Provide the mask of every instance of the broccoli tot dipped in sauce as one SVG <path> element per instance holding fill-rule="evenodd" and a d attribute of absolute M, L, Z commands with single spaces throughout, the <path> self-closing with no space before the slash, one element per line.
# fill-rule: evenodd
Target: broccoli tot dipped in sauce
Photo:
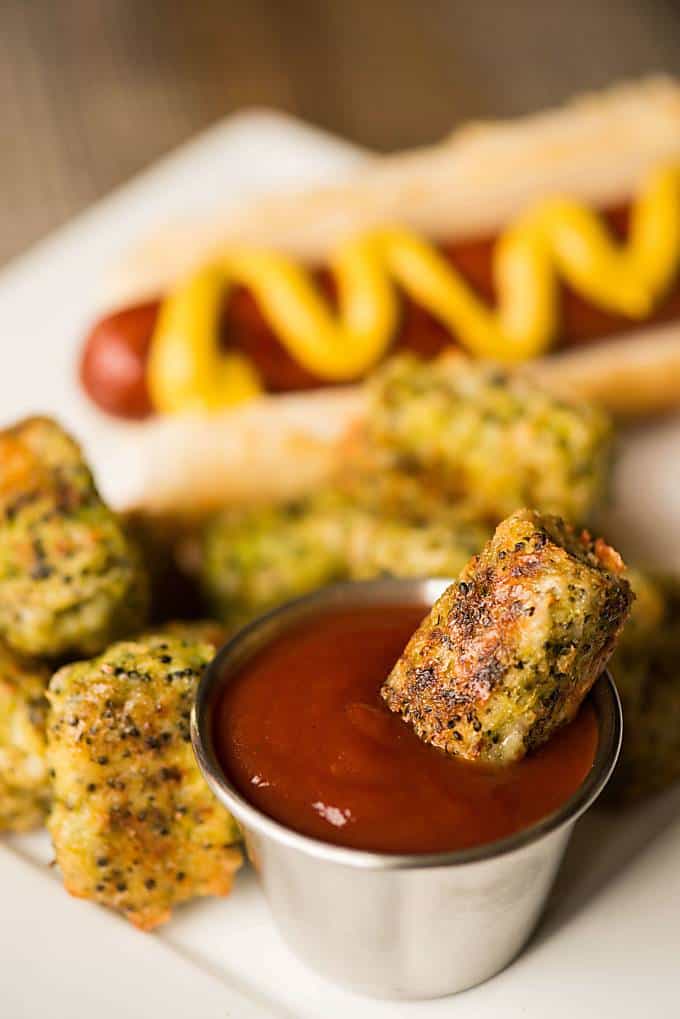
<path fill-rule="evenodd" d="M 593 541 L 586 532 L 579 534 L 556 517 L 522 509 L 503 521 L 481 553 L 470 561 L 456 582 L 440 597 L 411 640 L 381 689 L 387 705 L 412 724 L 419 737 L 453 755 L 488 763 L 507 764 L 521 759 L 528 751 L 548 740 L 557 729 L 574 718 L 585 696 L 605 666 L 627 617 L 633 595 L 623 575 L 624 565 L 618 554 L 601 540 Z"/>
<path fill-rule="evenodd" d="M 169 919 L 173 906 L 197 896 L 228 894 L 240 863 L 239 830 L 228 812 L 217 802 L 200 774 L 190 743 L 190 712 L 201 675 L 214 653 L 214 644 L 190 639 L 188 625 L 185 638 L 158 633 L 111 645 L 99 658 L 66 666 L 55 674 L 49 685 L 48 762 L 53 774 L 54 804 L 47 823 L 67 891 L 117 910 L 138 927 L 148 930 Z"/>
<path fill-rule="evenodd" d="M 53 420 L 34 417 L 0 433 L 0 637 L 19 654 L 55 658 L 98 653 L 110 641 L 137 630 L 145 621 L 148 597 L 147 582 L 136 551 L 123 532 L 120 522 L 102 501 L 78 446 Z"/>

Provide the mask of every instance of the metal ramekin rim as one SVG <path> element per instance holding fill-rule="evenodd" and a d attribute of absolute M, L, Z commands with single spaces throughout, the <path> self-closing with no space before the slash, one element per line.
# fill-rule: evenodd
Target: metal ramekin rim
<path fill-rule="evenodd" d="M 332 585 L 287 603 L 260 617 L 240 631 L 220 649 L 201 679 L 191 715 L 191 738 L 198 765 L 211 790 L 242 826 L 299 852 L 341 865 L 374 870 L 395 870 L 461 866 L 490 860 L 516 851 L 577 820 L 597 799 L 613 772 L 621 747 L 623 723 L 619 697 L 610 673 L 604 672 L 589 695 L 594 699 L 598 718 L 598 745 L 593 765 L 580 787 L 562 806 L 532 825 L 502 839 L 461 850 L 422 854 L 394 854 L 337 846 L 300 833 L 271 818 L 249 803 L 232 784 L 218 760 L 213 743 L 213 709 L 226 678 L 226 663 L 233 662 L 232 675 L 267 641 L 257 641 L 257 636 L 268 628 L 275 633 L 316 612 L 343 604 L 349 607 L 364 604 L 416 604 L 419 600 L 427 608 L 429 591 L 433 600 L 452 580 L 423 579 L 413 580 L 383 579 Z M 249 642 L 253 644 L 251 654 L 242 652 Z"/>

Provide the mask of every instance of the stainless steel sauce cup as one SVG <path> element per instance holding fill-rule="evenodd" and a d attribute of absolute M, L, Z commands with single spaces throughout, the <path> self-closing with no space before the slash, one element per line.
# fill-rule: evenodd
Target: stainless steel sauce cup
<path fill-rule="evenodd" d="M 576 819 L 595 801 L 612 773 L 620 749 L 622 721 L 618 696 L 609 674 L 602 675 L 591 693 L 599 724 L 599 740 L 594 764 L 580 788 L 562 807 L 533 826 L 497 842 L 462 851 L 424 855 L 395 855 L 342 848 L 298 834 L 261 813 L 241 796 L 218 763 L 213 743 L 213 717 L 222 689 L 253 655 L 285 630 L 328 609 L 374 605 L 423 603 L 423 615 L 450 582 L 445 580 L 388 580 L 337 585 L 290 603 L 249 625 L 221 650 L 202 678 L 192 718 L 192 739 L 199 765 L 213 792 L 242 825 L 248 850 L 282 935 L 298 956 L 327 978 L 367 995 L 393 999 L 416 999 L 442 996 L 466 989 L 496 974 L 517 955 L 537 923 Z"/>

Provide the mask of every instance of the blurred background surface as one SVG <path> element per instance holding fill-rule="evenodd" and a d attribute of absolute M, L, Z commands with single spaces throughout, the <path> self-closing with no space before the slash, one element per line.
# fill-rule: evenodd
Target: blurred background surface
<path fill-rule="evenodd" d="M 367 146 L 387 150 L 434 140 L 468 118 L 518 114 L 558 102 L 574 93 L 648 71 L 680 71 L 680 5 L 674 0 L 494 0 L 297 0 L 0 0 L 0 192 L 3 197 L 0 261 L 6 260 L 199 130 L 238 109 L 267 106 L 287 111 Z"/>

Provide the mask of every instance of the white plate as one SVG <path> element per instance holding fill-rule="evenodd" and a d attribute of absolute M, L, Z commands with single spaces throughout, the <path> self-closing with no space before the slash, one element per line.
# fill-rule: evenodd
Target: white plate
<path fill-rule="evenodd" d="M 399 1006 L 356 997 L 325 983 L 292 957 L 278 938 L 251 872 L 241 874 L 231 898 L 186 906 L 156 935 L 142 935 L 105 910 L 68 898 L 49 867 L 50 847 L 44 834 L 5 839 L 0 847 L 0 1018 L 35 1019 L 46 1016 L 107 1019 L 144 1016 L 257 1017 L 270 1015 L 311 1019 L 436 1019 L 441 1016 L 472 1017 L 638 1017 L 642 1008 L 667 1016 L 677 1014 L 677 957 L 680 938 L 680 821 L 680 790 L 618 818 L 594 812 L 579 825 L 538 935 L 520 959 L 492 982 L 454 998 Z M 193 142 L 0 273 L 0 309 L 5 367 L 0 377 L 0 418 L 4 421 L 32 411 L 55 413 L 79 434 L 95 455 L 100 476 L 106 471 L 106 451 L 116 440 L 117 430 L 88 405 L 76 385 L 74 367 L 82 336 L 94 316 L 102 277 L 127 247 L 155 227 L 183 213 L 208 209 L 226 195 L 231 202 L 258 192 L 335 178 L 352 171 L 362 154 L 343 143 L 278 115 L 253 114 L 232 118 Z M 679 470 L 673 465 L 678 426 L 646 429 L 628 443 L 619 473 L 615 523 L 636 526 L 638 545 L 656 558 L 680 566 L 680 515 L 675 498 Z"/>

